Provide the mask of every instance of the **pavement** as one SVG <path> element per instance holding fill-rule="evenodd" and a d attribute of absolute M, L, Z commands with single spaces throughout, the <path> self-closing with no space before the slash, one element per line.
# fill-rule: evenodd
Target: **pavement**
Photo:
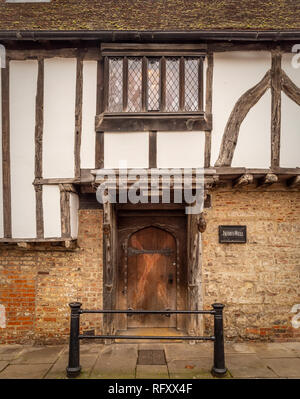
<path fill-rule="evenodd" d="M 116 344 L 108 345 L 92 343 L 81 343 L 80 350 L 81 375 L 76 378 L 88 379 L 214 379 L 210 372 L 213 360 L 213 344 L 205 342 L 194 344 L 184 343 Z M 228 372 L 225 378 L 279 379 L 300 378 L 300 342 L 272 343 L 264 343 L 247 342 L 243 343 L 225 343 L 225 356 Z M 0 345 L 0 379 L 66 379 L 65 371 L 68 361 L 68 345 L 47 346 Z M 143 364 L 139 356 L 143 350 L 147 351 L 154 350 L 163 351 L 163 359 L 156 362 L 162 364 Z"/>

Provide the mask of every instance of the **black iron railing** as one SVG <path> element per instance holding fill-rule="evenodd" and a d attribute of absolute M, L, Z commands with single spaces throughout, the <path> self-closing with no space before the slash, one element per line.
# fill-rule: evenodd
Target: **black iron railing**
<path fill-rule="evenodd" d="M 143 339 L 176 340 L 195 340 L 214 341 L 214 355 L 213 366 L 211 371 L 213 375 L 220 377 L 224 376 L 227 370 L 225 366 L 224 344 L 223 323 L 223 311 L 224 305 L 219 303 L 212 304 L 213 310 L 201 310 L 197 311 L 183 310 L 164 310 L 166 311 L 155 310 L 151 311 L 147 310 L 85 310 L 81 309 L 82 304 L 78 302 L 74 302 L 69 304 L 71 311 L 70 333 L 69 350 L 69 362 L 66 371 L 69 378 L 77 377 L 81 373 L 80 358 L 80 339 Z M 167 315 L 176 314 L 208 314 L 214 316 L 214 336 L 150 336 L 100 335 L 80 335 L 80 315 L 85 313 L 110 314 L 163 314 Z"/>

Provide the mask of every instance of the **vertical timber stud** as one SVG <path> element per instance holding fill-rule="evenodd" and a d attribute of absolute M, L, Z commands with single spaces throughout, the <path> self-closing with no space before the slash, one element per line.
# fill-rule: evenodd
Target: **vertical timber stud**
<path fill-rule="evenodd" d="M 202 287 L 202 250 L 201 233 L 198 227 L 200 215 L 196 214 L 188 214 L 188 290 L 188 308 L 191 310 L 199 310 L 203 308 Z M 188 335 L 203 335 L 203 320 L 202 315 L 191 315 L 189 319 L 188 330 Z"/>
<path fill-rule="evenodd" d="M 80 345 L 79 341 L 80 323 L 80 309 L 82 305 L 80 302 L 69 303 L 71 310 L 70 329 L 69 352 L 69 359 L 68 366 L 66 369 L 68 379 L 69 378 L 74 378 L 78 376 L 81 372 L 80 359 Z"/>
<path fill-rule="evenodd" d="M 36 105 L 35 140 L 35 179 L 41 179 L 43 176 L 43 119 L 44 95 L 44 59 L 38 59 L 38 73 L 37 84 Z M 43 187 L 40 183 L 35 185 L 36 199 L 36 226 L 37 238 L 44 238 L 43 206 Z"/>
<path fill-rule="evenodd" d="M 81 146 L 82 126 L 82 107 L 83 85 L 83 60 L 81 55 L 77 56 L 76 77 L 76 91 L 75 114 L 75 129 L 74 152 L 74 158 L 75 162 L 74 169 L 74 175 L 76 179 L 80 179 L 80 150 Z"/>
<path fill-rule="evenodd" d="M 280 167 L 280 142 L 281 120 L 281 59 L 282 57 L 280 52 L 275 50 L 272 54 L 271 79 L 272 110 L 271 119 L 271 167 Z"/>
<path fill-rule="evenodd" d="M 214 364 L 212 370 L 212 374 L 218 377 L 222 377 L 226 375 L 227 370 L 225 366 L 224 344 L 223 323 L 223 311 L 224 305 L 219 303 L 213 303 L 212 306 L 215 312 L 214 315 L 214 338 L 215 336 L 214 345 Z"/>
<path fill-rule="evenodd" d="M 107 57 L 102 58 L 98 61 L 97 68 L 97 92 L 96 111 L 96 115 L 100 115 L 102 113 L 107 109 L 108 105 L 108 89 L 109 81 L 108 83 L 109 77 L 109 62 Z M 96 132 L 95 155 L 95 168 L 99 169 L 104 167 L 104 132 Z M 104 72 L 106 78 L 104 80 Z"/>
<path fill-rule="evenodd" d="M 10 165 L 10 126 L 9 95 L 9 60 L 6 56 L 6 61 L 5 68 L 1 68 L 2 88 L 2 157 L 3 191 L 3 212 L 4 234 L 5 238 L 12 238 L 11 210 L 11 188 Z"/>
<path fill-rule="evenodd" d="M 116 272 L 115 268 L 116 260 L 116 252 L 115 248 L 116 236 L 116 218 L 114 205 L 108 201 L 103 203 L 103 308 L 107 310 L 114 309 L 115 305 L 116 283 Z M 114 318 L 112 314 L 106 314 L 103 316 L 104 324 L 104 333 L 111 335 L 114 333 Z"/>
<path fill-rule="evenodd" d="M 205 106 L 205 114 L 206 118 L 212 118 L 212 104 L 213 82 L 213 53 L 208 53 L 207 60 L 206 79 L 206 83 Z M 211 157 L 211 131 L 206 131 L 205 134 L 205 148 L 204 165 L 205 169 L 210 167 Z"/>
<path fill-rule="evenodd" d="M 157 132 L 155 131 L 150 131 L 149 134 L 149 168 L 157 168 Z"/>
<path fill-rule="evenodd" d="M 60 194 L 60 198 L 61 220 L 61 232 L 62 238 L 70 238 L 71 234 L 70 221 L 70 191 L 68 185 L 60 184 L 59 183 Z"/>

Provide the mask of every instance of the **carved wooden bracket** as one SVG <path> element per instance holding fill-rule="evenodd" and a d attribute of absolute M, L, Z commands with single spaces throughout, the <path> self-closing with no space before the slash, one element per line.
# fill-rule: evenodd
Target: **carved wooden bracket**
<path fill-rule="evenodd" d="M 207 223 L 204 217 L 204 213 L 202 212 L 199 217 L 198 224 L 198 228 L 199 232 L 203 233 L 206 229 L 207 225 Z"/>

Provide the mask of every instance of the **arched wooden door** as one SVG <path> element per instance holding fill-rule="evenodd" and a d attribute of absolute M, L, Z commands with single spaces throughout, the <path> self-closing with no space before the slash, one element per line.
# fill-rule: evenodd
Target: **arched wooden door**
<path fill-rule="evenodd" d="M 128 243 L 127 257 L 128 261 L 127 277 L 128 281 L 127 300 L 128 307 L 137 310 L 157 310 L 176 309 L 176 287 L 177 283 L 176 278 L 176 241 L 172 234 L 159 228 L 153 227 L 148 227 L 138 231 L 131 236 Z M 165 315 L 133 315 L 128 317 L 128 327 L 176 327 L 176 315 L 167 316 Z"/>

